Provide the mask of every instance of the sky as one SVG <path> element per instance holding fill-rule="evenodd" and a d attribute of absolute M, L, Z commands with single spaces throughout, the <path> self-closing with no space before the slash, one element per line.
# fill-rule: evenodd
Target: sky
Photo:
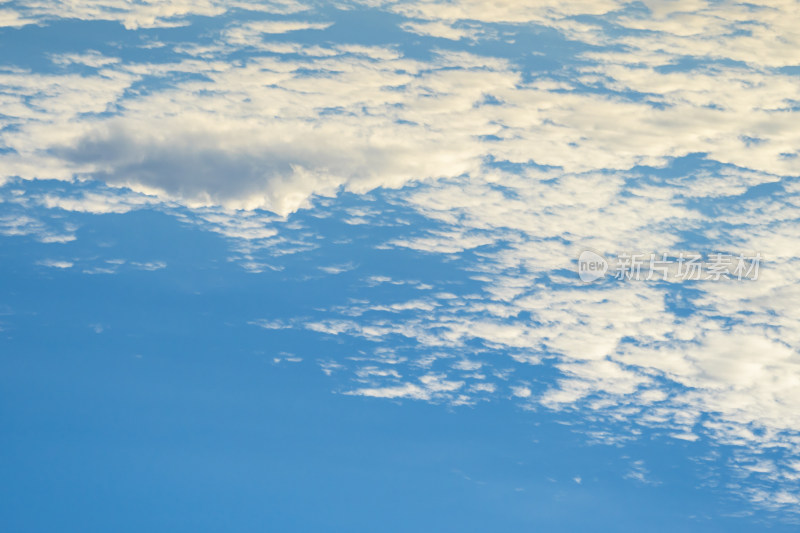
<path fill-rule="evenodd" d="M 800 260 L 797 256 L 800 227 L 800 2 L 738 3 L 727 0 L 582 0 L 497 1 L 457 0 L 176 0 L 0 0 L 0 480 L 0 529 L 11 532 L 94 531 L 220 532 L 796 531 L 800 523 Z"/>

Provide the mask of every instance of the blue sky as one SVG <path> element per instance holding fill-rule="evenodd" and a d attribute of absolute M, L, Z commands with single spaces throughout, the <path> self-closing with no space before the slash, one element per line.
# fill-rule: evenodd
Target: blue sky
<path fill-rule="evenodd" d="M 0 179 L 0 525 L 7 531 L 795 531 L 800 500 L 800 332 L 797 239 L 800 221 L 797 3 L 741 4 L 725 1 L 571 2 L 308 1 L 50 2 L 0 2 Z M 664 276 L 636 276 L 620 259 L 637 253 L 653 274 L 648 257 L 667 257 Z M 606 262 L 606 276 L 587 281 L 578 275 L 587 249 Z M 678 258 L 697 253 L 704 275 L 686 277 Z M 723 255 L 728 262 L 722 277 L 710 275 Z M 745 276 L 734 273 L 736 258 L 751 268 Z"/>

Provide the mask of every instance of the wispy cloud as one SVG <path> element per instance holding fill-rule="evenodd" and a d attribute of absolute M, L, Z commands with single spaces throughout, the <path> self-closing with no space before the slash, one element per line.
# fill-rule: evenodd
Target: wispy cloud
<path fill-rule="evenodd" d="M 70 261 L 49 259 L 37 261 L 37 264 L 43 266 L 54 268 L 63 269 L 67 269 L 73 267 L 74 263 Z"/>

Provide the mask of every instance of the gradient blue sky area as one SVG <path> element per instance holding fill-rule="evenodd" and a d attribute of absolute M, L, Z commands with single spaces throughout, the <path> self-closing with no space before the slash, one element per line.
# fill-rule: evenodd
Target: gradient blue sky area
<path fill-rule="evenodd" d="M 477 0 L 269 1 L 188 0 L 183 3 L 13 0 L 0 3 L 0 530 L 9 532 L 96 531 L 477 531 L 797 531 L 800 505 L 800 298 L 798 145 L 800 4 L 793 0 L 754 4 L 702 0 L 483 2 Z M 587 284 L 575 270 L 584 249 L 611 259 L 622 252 L 761 256 L 757 280 L 617 279 L 613 273 Z"/>

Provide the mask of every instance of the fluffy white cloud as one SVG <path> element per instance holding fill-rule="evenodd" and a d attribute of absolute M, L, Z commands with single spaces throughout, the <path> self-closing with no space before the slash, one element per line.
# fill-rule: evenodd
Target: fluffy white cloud
<path fill-rule="evenodd" d="M 379 187 L 398 187 L 411 181 L 487 172 L 480 163 L 488 158 L 523 163 L 531 161 L 573 172 L 629 168 L 638 164 L 663 164 L 668 158 L 703 151 L 719 161 L 757 170 L 749 176 L 792 173 L 796 168 L 792 155 L 799 141 L 792 110 L 782 110 L 798 91 L 788 76 L 770 76 L 731 68 L 705 74 L 668 74 L 601 63 L 594 69 L 626 89 L 651 92 L 662 107 L 626 99 L 573 91 L 539 80 L 523 85 L 519 73 L 503 61 L 460 53 L 442 53 L 430 64 L 386 54 L 380 59 L 335 47 L 318 51 L 313 61 L 267 58 L 253 59 L 240 67 L 229 63 L 188 61 L 171 65 L 107 65 L 95 76 L 34 76 L 24 73 L 3 74 L 12 130 L 2 133 L 3 141 L 15 151 L 2 156 L 7 175 L 70 179 L 75 173 L 179 201 L 193 207 L 219 204 L 232 209 L 264 208 L 284 215 L 306 205 L 312 195 L 333 195 L 342 187 L 360 193 Z M 131 99 L 122 97 L 124 90 L 143 76 L 163 76 L 199 68 L 210 81 L 181 82 L 177 87 Z M 82 118 L 114 108 L 121 109 L 110 117 Z M 502 104 L 481 105 L 487 93 Z M 659 90 L 659 79 L 670 83 Z"/>
<path fill-rule="evenodd" d="M 0 26 L 18 26 L 35 22 L 44 23 L 53 19 L 77 19 L 89 21 L 102 20 L 119 22 L 128 30 L 144 28 L 184 26 L 188 24 L 187 18 L 191 16 L 203 16 L 210 17 L 222 15 L 232 9 L 242 9 L 277 14 L 297 13 L 308 9 L 307 4 L 294 0 L 270 0 L 255 2 L 247 0 L 232 1 L 220 0 L 177 0 L 166 3 L 155 0 L 145 0 L 134 2 L 122 0 L 85 0 L 80 2 L 69 0 L 20 0 L 15 3 L 15 11 L 5 10 L 0 13 Z"/>

